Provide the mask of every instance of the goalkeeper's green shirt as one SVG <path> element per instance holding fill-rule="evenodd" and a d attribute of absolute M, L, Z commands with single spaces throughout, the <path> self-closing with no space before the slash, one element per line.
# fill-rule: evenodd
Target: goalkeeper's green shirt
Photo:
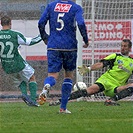
<path fill-rule="evenodd" d="M 0 57 L 2 65 L 3 70 L 7 73 L 9 74 L 10 73 L 15 73 L 21 71 L 25 66 L 25 61 L 20 54 L 18 48 L 21 45 L 33 45 L 41 41 L 42 40 L 40 36 L 38 36 L 34 38 L 27 38 L 19 32 L 11 30 L 1 30 L 0 33 Z"/>
<path fill-rule="evenodd" d="M 114 53 L 115 54 L 112 54 L 104 58 L 104 60 L 109 60 L 109 69 L 102 75 L 101 76 L 96 82 L 98 82 L 102 84 L 103 84 L 103 85 L 105 89 L 105 94 L 111 96 L 113 95 L 113 89 L 114 89 L 119 86 L 125 85 L 130 77 L 133 73 L 133 58 Z M 112 93 L 111 91 L 112 89 Z"/>

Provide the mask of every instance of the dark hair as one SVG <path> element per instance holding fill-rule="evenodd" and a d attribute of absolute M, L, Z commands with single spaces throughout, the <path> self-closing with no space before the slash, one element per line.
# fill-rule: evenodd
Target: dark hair
<path fill-rule="evenodd" d="M 130 49 L 132 46 L 132 42 L 128 39 L 123 39 L 123 42 L 128 42 L 128 45 Z"/>
<path fill-rule="evenodd" d="M 11 18 L 10 17 L 5 15 L 6 16 L 1 17 L 1 25 L 3 26 L 12 24 L 11 23 Z"/>

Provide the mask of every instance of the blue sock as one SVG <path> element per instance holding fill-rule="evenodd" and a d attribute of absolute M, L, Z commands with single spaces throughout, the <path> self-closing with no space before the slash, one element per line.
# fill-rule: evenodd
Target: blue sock
<path fill-rule="evenodd" d="M 60 108 L 64 109 L 65 110 L 66 110 L 67 102 L 68 104 L 68 99 L 70 96 L 72 88 L 72 80 L 67 78 L 68 79 L 64 79 L 64 81 L 62 85 L 62 91 L 61 89 L 62 95 L 61 100 L 61 104 Z"/>
<path fill-rule="evenodd" d="M 44 81 L 44 85 L 49 84 L 50 84 L 51 87 L 55 85 L 56 81 L 56 79 L 54 77 L 51 76 L 47 77 Z"/>

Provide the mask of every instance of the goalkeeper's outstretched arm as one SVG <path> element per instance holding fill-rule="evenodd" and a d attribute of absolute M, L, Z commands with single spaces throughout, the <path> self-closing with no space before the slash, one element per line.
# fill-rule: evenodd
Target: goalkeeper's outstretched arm
<path fill-rule="evenodd" d="M 83 75 L 91 71 L 93 71 L 103 68 L 103 62 L 99 62 L 97 63 L 96 63 L 90 66 L 82 65 L 84 66 L 78 66 L 78 70 L 80 75 Z"/>

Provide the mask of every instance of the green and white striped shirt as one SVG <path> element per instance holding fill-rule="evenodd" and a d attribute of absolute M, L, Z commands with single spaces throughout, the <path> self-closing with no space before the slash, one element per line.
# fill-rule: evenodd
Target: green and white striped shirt
<path fill-rule="evenodd" d="M 0 33 L 0 60 L 1 58 L 2 67 L 6 73 L 16 73 L 22 70 L 25 66 L 25 61 L 20 54 L 18 48 L 21 45 L 26 45 L 28 46 L 33 45 L 40 42 L 42 40 L 40 35 L 34 38 L 28 38 L 24 36 L 24 35 L 19 32 L 15 31 L 8 29 L 10 30 L 1 30 Z"/>

